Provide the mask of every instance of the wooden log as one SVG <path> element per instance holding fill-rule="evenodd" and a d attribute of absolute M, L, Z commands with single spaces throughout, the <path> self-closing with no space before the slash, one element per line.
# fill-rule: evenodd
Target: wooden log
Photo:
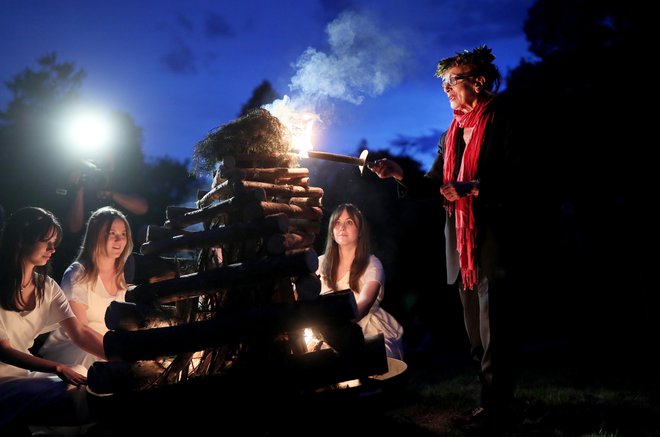
<path fill-rule="evenodd" d="M 312 246 L 315 239 L 315 235 L 306 233 L 296 233 L 290 232 L 292 233 L 270 235 L 272 236 L 267 238 L 265 246 L 266 250 L 269 254 L 282 254 L 289 250 L 299 249 Z"/>
<path fill-rule="evenodd" d="M 216 185 L 224 180 L 229 179 L 243 180 L 246 179 L 247 174 L 245 170 L 240 168 L 223 168 L 221 167 L 214 177 L 213 181 L 213 185 Z"/>
<path fill-rule="evenodd" d="M 331 349 L 325 349 L 301 355 L 291 356 L 284 369 L 273 368 L 273 373 L 293 385 L 302 389 L 313 389 L 337 383 L 386 373 L 388 370 L 388 366 L 383 334 L 379 334 L 364 339 L 363 347 L 350 353 L 340 354 Z"/>
<path fill-rule="evenodd" d="M 264 245 L 266 252 L 270 255 L 281 255 L 285 253 L 285 249 L 284 240 L 285 240 L 284 235 L 280 234 L 276 235 L 273 235 L 267 238 Z"/>
<path fill-rule="evenodd" d="M 299 232 L 313 234 L 319 234 L 321 230 L 321 221 L 316 221 L 301 219 L 289 219 L 289 225 L 288 232 Z"/>
<path fill-rule="evenodd" d="M 125 302 L 112 301 L 106 310 L 104 320 L 108 329 L 113 330 L 134 330 L 157 327 L 165 325 L 175 325 L 180 323 L 181 321 L 177 314 L 176 308 L 172 306 L 167 306 Z"/>
<path fill-rule="evenodd" d="M 300 186 L 304 188 L 309 188 L 309 177 L 294 177 L 292 178 L 281 178 L 276 180 L 277 185 L 278 184 L 282 184 L 289 185 Z"/>
<path fill-rule="evenodd" d="M 314 333 L 339 353 L 342 354 L 352 354 L 361 349 L 364 345 L 364 340 L 361 327 L 357 324 L 349 321 L 337 322 L 329 324 L 324 324 L 314 327 Z M 330 296 L 325 294 L 323 297 Z"/>
<path fill-rule="evenodd" d="M 130 284 L 137 285 L 150 282 L 156 282 L 161 279 L 170 279 L 181 274 L 189 273 L 191 266 L 190 260 L 187 262 L 182 259 L 170 258 L 153 255 L 145 255 L 134 252 L 131 257 L 134 265 L 134 272 Z"/>
<path fill-rule="evenodd" d="M 182 229 L 170 229 L 163 227 L 155 225 L 148 225 L 147 229 L 146 238 L 146 242 L 153 241 L 157 241 L 162 240 L 189 233 L 190 232 Z"/>
<path fill-rule="evenodd" d="M 152 361 L 141 361 L 134 363 L 110 362 L 105 362 L 97 361 L 92 364 L 89 369 L 87 375 L 89 388 L 98 394 L 118 393 L 129 392 L 148 385 L 157 380 L 163 373 L 166 369 L 161 365 Z"/>
<path fill-rule="evenodd" d="M 324 215 L 320 207 L 316 207 L 291 205 L 273 202 L 259 202 L 246 205 L 243 209 L 243 218 L 247 221 L 259 219 L 273 214 L 282 213 L 286 214 L 291 219 L 303 219 L 315 221 L 320 221 Z"/>
<path fill-rule="evenodd" d="M 288 417 L 291 405 L 305 399 L 302 394 L 345 381 L 366 378 L 388 372 L 388 361 L 385 355 L 382 335 L 366 338 L 363 353 L 351 356 L 339 355 L 330 349 L 299 355 L 291 355 L 279 362 L 268 360 L 255 364 L 253 371 L 215 374 L 191 378 L 177 383 L 136 390 L 135 378 L 129 374 L 122 378 L 113 376 L 120 371 L 102 371 L 110 376 L 104 381 L 98 381 L 96 375 L 88 375 L 90 408 L 103 423 L 117 421 L 116 411 L 123 411 L 123 419 L 142 427 L 147 435 L 161 429 L 164 436 L 171 432 L 171 423 L 162 420 L 163 406 L 183 417 L 214 417 L 220 410 L 224 417 L 242 417 L 246 411 L 275 411 L 268 417 Z M 217 431 L 217 424 L 202 420 L 193 420 L 187 430 L 210 436 Z M 101 367 L 128 366 L 124 363 L 99 363 Z M 240 422 L 236 430 L 239 434 L 245 431 L 246 423 Z M 215 395 L 214 402 L 190 402 L 196 399 L 207 399 Z"/>
<path fill-rule="evenodd" d="M 197 201 L 198 201 L 204 197 L 210 190 L 197 189 L 196 196 Z"/>
<path fill-rule="evenodd" d="M 323 189 L 316 187 L 305 187 L 293 185 L 283 185 L 245 180 L 243 183 L 246 188 L 263 188 L 268 196 L 297 197 L 323 197 Z"/>
<path fill-rule="evenodd" d="M 231 179 L 220 178 L 219 176 L 220 172 L 217 172 L 212 182 L 212 187 L 210 192 L 216 193 L 217 199 L 229 198 L 233 196 L 232 184 Z"/>
<path fill-rule="evenodd" d="M 240 241 L 250 238 L 258 238 L 263 237 L 277 233 L 283 233 L 287 231 L 288 227 L 288 217 L 284 214 L 277 214 L 266 217 L 262 220 L 223 226 L 208 230 L 188 233 L 184 235 L 180 235 L 164 240 L 143 243 L 140 249 L 142 254 L 148 254 L 169 253 L 182 250 L 194 250 L 209 247 L 217 247 L 222 243 L 226 243 Z"/>
<path fill-rule="evenodd" d="M 308 352 L 305 338 L 304 334 L 306 330 L 302 329 L 304 330 L 292 331 L 288 334 L 291 351 L 293 355 L 300 355 L 304 354 Z"/>
<path fill-rule="evenodd" d="M 234 195 L 233 184 L 231 179 L 224 180 L 221 182 L 216 179 L 215 178 L 213 183 L 212 188 L 198 203 L 202 202 L 205 198 L 211 195 L 214 195 L 216 199 L 221 200 L 226 199 Z"/>
<path fill-rule="evenodd" d="M 214 187 L 200 199 L 197 202 L 197 207 L 202 208 L 209 205 L 214 201 L 221 200 L 219 201 L 225 200 L 233 196 L 241 195 L 246 191 L 242 180 L 229 179 Z"/>
<path fill-rule="evenodd" d="M 166 219 L 171 221 L 188 213 L 198 210 L 195 208 L 179 206 L 166 206 Z"/>
<path fill-rule="evenodd" d="M 165 227 L 170 228 L 184 228 L 199 223 L 212 220 L 222 215 L 226 215 L 235 210 L 241 208 L 241 198 L 233 197 L 217 204 L 208 206 L 201 209 L 190 208 L 182 214 L 172 218 L 169 218 L 165 223 Z"/>
<path fill-rule="evenodd" d="M 216 292 L 220 289 L 238 286 L 247 286 L 277 277 L 295 277 L 315 271 L 318 267 L 318 257 L 315 251 L 311 249 L 297 254 L 264 258 L 252 261 L 224 266 L 214 269 L 182 276 L 181 277 L 152 284 L 142 284 L 126 293 L 126 302 L 153 302 L 166 303 L 194 297 L 207 292 Z"/>
<path fill-rule="evenodd" d="M 295 287 L 296 300 L 314 300 L 319 298 L 321 290 L 321 281 L 319 277 L 314 273 L 309 274 L 300 276 L 294 281 Z"/>
<path fill-rule="evenodd" d="M 236 341 L 262 341 L 284 332 L 317 326 L 343 326 L 356 316 L 357 307 L 352 293 L 326 295 L 314 300 L 269 305 L 241 311 L 225 311 L 212 319 L 174 326 L 133 331 L 108 331 L 104 336 L 104 349 L 109 361 L 129 361 L 148 360 L 185 353 L 199 351 Z M 359 333 L 359 338 L 351 338 L 350 345 L 364 342 L 361 329 L 357 324 L 352 324 L 358 328 L 352 332 L 353 337 Z"/>
<path fill-rule="evenodd" d="M 266 200 L 266 193 L 263 189 L 254 187 L 245 187 L 242 181 L 235 181 L 233 184 L 233 191 L 236 195 L 249 199 L 253 199 L 261 201 Z M 206 207 L 215 201 L 224 200 L 226 196 L 219 191 L 212 190 L 205 193 L 197 202 L 197 206 L 200 208 Z"/>
<path fill-rule="evenodd" d="M 287 202 L 292 205 L 302 206 L 321 207 L 322 203 L 321 197 L 291 197 Z"/>
<path fill-rule="evenodd" d="M 297 249 L 286 250 L 284 254 L 284 255 L 289 256 L 295 255 L 296 254 L 303 253 L 309 250 L 314 250 L 314 247 L 307 247 L 303 248 Z"/>
<path fill-rule="evenodd" d="M 222 171 L 216 176 L 216 180 L 233 178 L 243 180 L 245 179 L 253 181 L 276 183 L 278 180 L 285 179 L 301 178 L 309 176 L 309 170 L 306 168 L 291 168 L 277 167 L 275 168 L 233 168 Z"/>

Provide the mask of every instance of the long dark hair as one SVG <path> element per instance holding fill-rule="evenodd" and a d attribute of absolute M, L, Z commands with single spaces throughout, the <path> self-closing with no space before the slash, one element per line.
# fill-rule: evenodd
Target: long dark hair
<path fill-rule="evenodd" d="M 345 210 L 358 227 L 358 238 L 355 256 L 350 269 L 349 280 L 349 285 L 352 290 L 359 293 L 359 279 L 368 266 L 371 253 L 370 248 L 370 236 L 367 223 L 358 207 L 350 203 L 337 206 L 331 215 L 329 220 L 325 251 L 324 261 L 321 267 L 321 274 L 330 288 L 337 292 L 337 267 L 339 263 L 339 254 L 338 245 L 334 239 L 333 232 L 335 224 Z"/>
<path fill-rule="evenodd" d="M 56 246 L 60 243 L 62 236 L 62 228 L 58 220 L 52 212 L 36 207 L 24 207 L 13 213 L 5 222 L 0 239 L 0 306 L 6 310 L 19 311 L 18 304 L 20 299 L 21 285 L 24 280 L 23 275 L 23 265 L 25 258 L 31 254 L 35 244 L 41 241 L 47 241 L 56 235 Z M 35 278 L 36 296 L 38 302 L 43 300 L 46 278 L 50 268 L 50 262 L 42 266 L 35 266 L 34 270 L 37 274 Z"/>
<path fill-rule="evenodd" d="M 98 259 L 105 249 L 109 237 L 108 233 L 115 219 L 120 219 L 124 224 L 126 228 L 126 233 L 127 243 L 121 255 L 115 261 L 115 268 L 116 272 L 115 281 L 117 285 L 121 290 L 127 287 L 124 275 L 124 270 L 125 264 L 133 248 L 132 235 L 130 226 L 126 217 L 121 211 L 109 206 L 105 206 L 94 211 L 87 222 L 86 230 L 81 248 L 76 260 L 82 264 L 85 268 L 85 274 L 78 280 L 82 283 L 96 281 L 98 276 Z"/>

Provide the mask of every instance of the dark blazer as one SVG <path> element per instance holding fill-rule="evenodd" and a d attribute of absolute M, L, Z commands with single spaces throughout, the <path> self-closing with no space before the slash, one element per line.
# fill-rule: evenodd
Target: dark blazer
<path fill-rule="evenodd" d="M 512 249 L 519 240 L 516 236 L 517 206 L 521 192 L 515 185 L 522 177 L 520 165 L 520 141 L 516 138 L 511 115 L 503 98 L 496 97 L 490 105 L 489 110 L 494 112 L 492 120 L 486 128 L 478 162 L 477 175 L 479 182 L 479 196 L 475 198 L 473 203 L 475 219 L 477 229 L 476 248 L 477 263 L 489 280 L 506 273 L 511 262 Z M 399 196 L 444 201 L 439 192 L 443 177 L 445 134 L 440 139 L 436 158 L 430 170 L 422 177 L 405 177 L 399 184 Z M 455 282 L 459 272 L 458 257 L 453 217 L 447 217 L 445 224 L 447 279 L 450 284 Z M 462 152 L 456 156 L 459 169 Z M 459 150 L 463 149 L 465 144 L 459 144 Z M 462 136 L 459 132 L 458 139 L 462 142 Z"/>

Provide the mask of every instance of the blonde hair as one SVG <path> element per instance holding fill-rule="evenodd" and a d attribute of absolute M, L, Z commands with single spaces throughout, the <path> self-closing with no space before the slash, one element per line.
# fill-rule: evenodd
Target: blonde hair
<path fill-rule="evenodd" d="M 115 281 L 119 289 L 123 289 L 128 288 L 124 276 L 124 268 L 127 260 L 133 249 L 132 233 L 129 222 L 126 217 L 121 211 L 109 206 L 105 206 L 94 211 L 87 222 L 84 238 L 78 255 L 76 261 L 82 264 L 85 268 L 84 273 L 77 282 L 82 283 L 88 283 L 97 280 L 99 272 L 97 261 L 106 249 L 110 229 L 114 220 L 119 219 L 125 224 L 127 242 L 125 247 L 121 254 L 115 261 L 115 268 L 116 272 Z"/>

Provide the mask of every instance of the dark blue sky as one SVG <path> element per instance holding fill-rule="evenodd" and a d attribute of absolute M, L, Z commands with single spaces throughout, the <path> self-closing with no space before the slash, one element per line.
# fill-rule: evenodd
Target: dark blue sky
<path fill-rule="evenodd" d="M 370 149 L 386 148 L 399 137 L 421 138 L 431 145 L 418 158 L 429 166 L 438 132 L 448 127 L 451 111 L 434 73 L 437 60 L 454 52 L 486 43 L 492 47 L 503 75 L 523 58 L 531 59 L 521 27 L 533 0 L 481 0 L 468 2 L 420 0 L 291 0 L 287 1 L 135 0 L 92 1 L 4 0 L 0 4 L 0 77 L 4 82 L 26 67 L 36 68 L 36 58 L 55 50 L 59 60 L 73 62 L 87 72 L 82 94 L 90 103 L 129 113 L 143 130 L 145 155 L 150 158 L 166 155 L 179 159 L 191 159 L 194 144 L 214 128 L 234 119 L 253 91 L 265 78 L 279 93 L 312 101 L 323 120 L 314 148 L 337 153 L 353 153 L 361 139 L 366 139 Z M 4 87 L 0 92 L 0 106 L 4 109 L 11 95 Z"/>

